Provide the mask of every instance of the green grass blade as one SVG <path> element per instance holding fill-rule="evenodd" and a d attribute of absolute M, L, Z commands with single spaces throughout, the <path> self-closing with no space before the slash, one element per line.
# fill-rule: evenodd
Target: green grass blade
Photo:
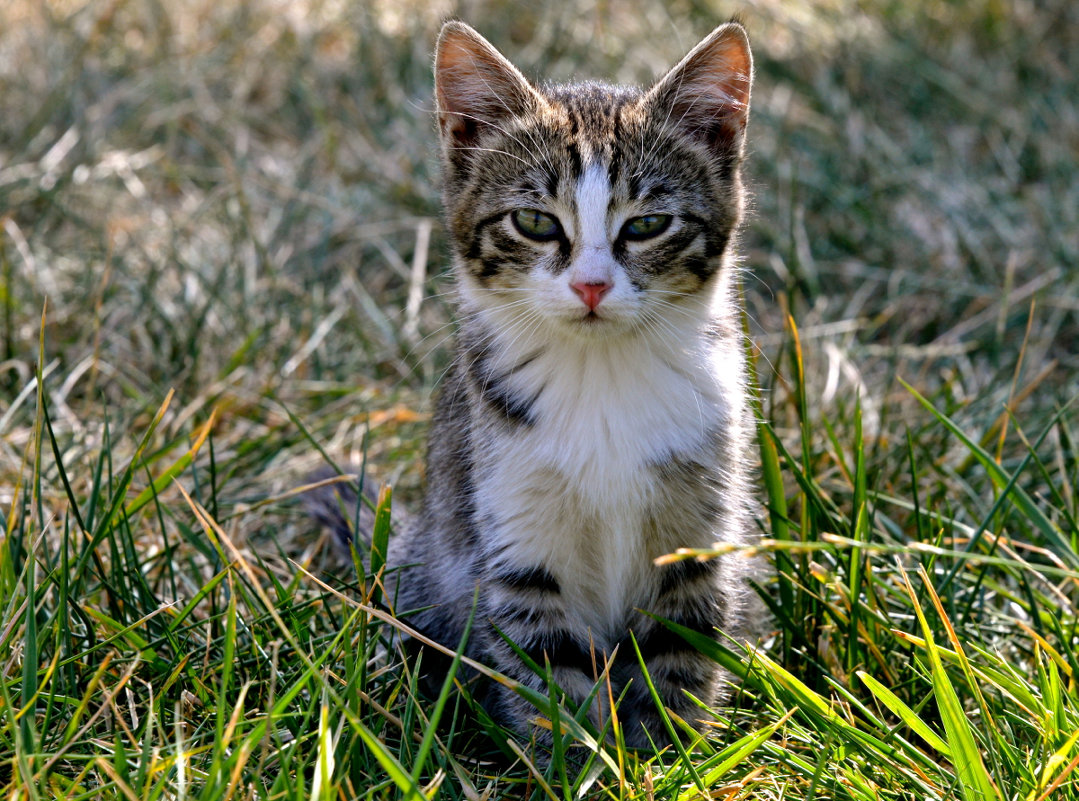
<path fill-rule="evenodd" d="M 987 771 L 970 722 L 944 667 L 933 638 L 932 632 L 909 579 L 904 570 L 901 574 L 925 640 L 926 652 L 930 662 L 933 689 L 947 738 L 947 746 L 951 753 L 951 760 L 955 769 L 964 801 L 999 801 L 1000 797 Z"/>
<path fill-rule="evenodd" d="M 212 411 L 209 419 L 195 436 L 195 441 L 191 446 L 180 458 L 161 473 L 124 508 L 125 516 L 131 516 L 153 500 L 168 486 L 191 465 L 212 429 L 216 418 L 216 411 Z"/>
<path fill-rule="evenodd" d="M 329 715 L 328 703 L 324 699 L 320 706 L 317 739 L 318 743 L 315 768 L 310 796 L 313 801 L 330 801 L 335 795 L 332 788 L 335 762 L 333 740 L 328 721 Z"/>
<path fill-rule="evenodd" d="M 1022 513 L 1053 546 L 1056 553 L 1073 568 L 1079 569 L 1079 554 L 1074 550 L 1071 539 L 1065 535 L 1048 517 L 1028 494 L 1015 483 L 1018 475 L 1010 475 L 998 464 L 996 460 L 946 415 L 936 409 L 932 404 L 912 387 L 901 380 L 909 392 L 940 422 L 960 440 L 986 471 L 997 488 L 1010 494 L 1014 503 Z M 1054 419 L 1058 419 L 1064 413 L 1063 408 Z"/>
<path fill-rule="evenodd" d="M 635 636 L 631 633 L 630 638 L 636 654 L 643 678 L 656 709 L 680 758 L 681 763 L 691 778 L 694 784 L 702 793 L 706 792 L 706 787 L 686 749 L 659 695 L 651 678 Z"/>
<path fill-rule="evenodd" d="M 375 519 L 371 539 L 370 562 L 370 574 L 375 577 L 375 584 L 371 592 L 372 603 L 378 603 L 381 598 L 382 591 L 381 587 L 383 579 L 382 574 L 385 568 L 391 524 L 392 489 L 389 485 L 384 485 L 379 492 L 378 501 L 375 512 Z M 358 497 L 357 503 L 363 503 L 363 497 L 361 493 Z"/>
<path fill-rule="evenodd" d="M 428 755 L 435 739 L 437 728 L 441 719 L 459 670 L 466 645 L 470 637 L 475 616 L 475 612 L 478 601 L 478 587 L 473 602 L 472 612 L 469 617 L 450 666 L 443 681 L 442 687 L 433 709 L 429 715 L 423 738 L 415 756 L 412 776 L 413 780 L 417 782 L 427 760 Z M 380 501 L 379 508 L 383 505 Z"/>
<path fill-rule="evenodd" d="M 779 720 L 759 730 L 741 738 L 727 747 L 699 767 L 704 774 L 702 780 L 706 787 L 713 787 L 736 766 L 743 762 L 773 736 L 787 721 L 792 713 L 788 712 Z M 689 801 L 700 797 L 696 792 L 687 791 L 679 797 L 679 801 Z"/>
<path fill-rule="evenodd" d="M 401 763 L 393 754 L 375 735 L 368 727 L 358 720 L 354 720 L 350 724 L 385 771 L 387 775 L 401 793 L 404 801 L 427 801 L 420 787 Z"/>
<path fill-rule="evenodd" d="M 890 690 L 865 671 L 858 671 L 857 675 L 881 703 L 900 719 L 913 731 L 935 750 L 945 756 L 950 757 L 951 751 L 947 743 L 931 730 L 927 724 L 907 705 Z"/>

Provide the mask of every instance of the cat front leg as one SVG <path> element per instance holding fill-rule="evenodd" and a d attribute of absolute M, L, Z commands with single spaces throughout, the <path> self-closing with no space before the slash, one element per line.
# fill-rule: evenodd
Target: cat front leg
<path fill-rule="evenodd" d="M 546 674 L 548 665 L 555 683 L 576 707 L 587 701 L 604 667 L 604 654 L 593 642 L 587 627 L 567 613 L 558 581 L 542 567 L 497 569 L 483 589 L 481 608 L 483 615 L 479 647 L 486 662 L 501 673 L 546 696 L 550 691 Z M 522 734 L 536 735 L 543 744 L 549 745 L 550 737 L 543 726 L 536 727 L 537 709 L 511 689 L 500 684 L 491 688 L 484 704 L 495 718 Z M 606 719 L 601 700 L 594 703 L 593 722 L 601 725 Z M 538 673 L 529 663 L 540 668 Z"/>
<path fill-rule="evenodd" d="M 634 632 L 637 648 L 626 637 L 619 649 L 620 678 L 629 686 L 619 712 L 627 745 L 638 748 L 661 747 L 671 741 L 671 736 L 641 670 L 642 661 L 662 706 L 694 728 L 701 729 L 699 701 L 710 707 L 718 700 L 723 671 L 713 660 L 701 653 L 683 637 L 652 618 L 642 616 Z M 689 560 L 665 567 L 659 595 L 649 611 L 659 617 L 713 639 L 724 626 L 724 602 L 714 586 L 721 567 L 718 561 L 700 562 Z M 674 722 L 676 736 L 686 739 L 684 730 Z"/>

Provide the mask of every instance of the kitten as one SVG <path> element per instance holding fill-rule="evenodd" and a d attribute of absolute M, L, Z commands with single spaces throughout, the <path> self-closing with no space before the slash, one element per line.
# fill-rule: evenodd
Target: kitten
<path fill-rule="evenodd" d="M 748 542 L 750 522 L 746 451 L 751 428 L 731 249 L 744 206 L 740 170 L 753 67 L 746 34 L 736 22 L 719 27 L 648 91 L 600 84 L 534 85 L 472 28 L 455 20 L 444 25 L 436 47 L 435 78 L 447 226 L 451 240 L 460 319 L 455 360 L 444 381 L 430 433 L 426 498 L 421 512 L 391 544 L 390 564 L 401 566 L 395 609 L 429 637 L 455 648 L 480 593 L 467 654 L 536 689 L 547 689 L 498 633 L 502 632 L 541 666 L 548 659 L 558 684 L 579 702 L 596 684 L 595 665 L 614 655 L 611 678 L 627 745 L 641 747 L 668 740 L 629 638 L 634 635 L 663 704 L 691 724 L 700 712 L 687 693 L 710 706 L 721 700 L 721 669 L 641 609 L 712 637 L 744 630 L 747 560 L 739 556 L 656 566 L 655 558 L 681 548 Z M 496 718 L 527 734 L 537 711 L 502 685 L 493 685 L 485 702 Z"/>

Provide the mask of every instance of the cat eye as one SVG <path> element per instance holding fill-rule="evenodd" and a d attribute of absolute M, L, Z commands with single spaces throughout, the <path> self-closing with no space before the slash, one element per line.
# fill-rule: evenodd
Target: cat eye
<path fill-rule="evenodd" d="M 673 219 L 671 215 L 663 214 L 653 214 L 637 217 L 629 220 L 622 227 L 621 236 L 625 239 L 638 241 L 655 237 L 666 231 Z"/>
<path fill-rule="evenodd" d="M 511 218 L 518 231 L 525 236 L 536 241 L 548 241 L 558 238 L 562 231 L 560 223 L 554 216 L 532 208 L 516 209 L 511 214 Z"/>

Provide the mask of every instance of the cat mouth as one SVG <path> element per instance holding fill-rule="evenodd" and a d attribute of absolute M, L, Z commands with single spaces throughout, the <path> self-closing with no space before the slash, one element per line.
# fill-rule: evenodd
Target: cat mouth
<path fill-rule="evenodd" d="M 582 333 L 586 332 L 591 337 L 602 333 L 606 337 L 624 329 L 624 321 L 619 316 L 608 313 L 598 313 L 594 309 L 573 318 L 572 326 Z"/>
<path fill-rule="evenodd" d="M 600 308 L 577 310 L 562 318 L 567 326 L 581 332 L 589 332 L 590 336 L 601 331 L 612 333 L 621 329 L 625 321 L 621 314 L 609 309 Z"/>

